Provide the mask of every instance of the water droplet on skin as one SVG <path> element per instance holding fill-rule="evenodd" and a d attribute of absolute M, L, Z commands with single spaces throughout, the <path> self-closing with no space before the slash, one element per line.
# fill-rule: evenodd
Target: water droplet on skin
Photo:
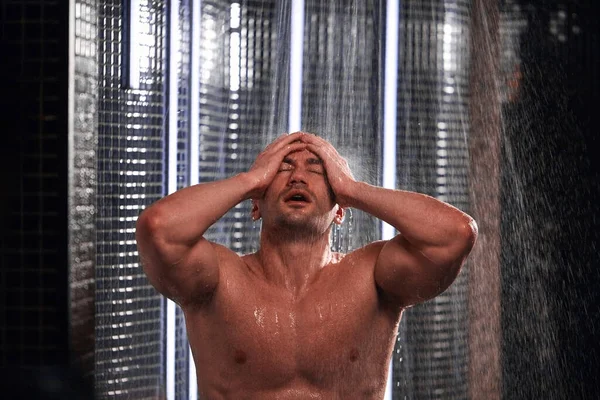
<path fill-rule="evenodd" d="M 257 325 L 261 327 L 264 327 L 264 314 L 265 310 L 261 308 L 256 307 L 254 311 L 254 314 Z"/>
<path fill-rule="evenodd" d="M 280 332 L 278 331 L 280 330 L 279 323 L 278 313 L 276 311 L 275 313 L 275 330 L 274 335 L 279 335 Z"/>

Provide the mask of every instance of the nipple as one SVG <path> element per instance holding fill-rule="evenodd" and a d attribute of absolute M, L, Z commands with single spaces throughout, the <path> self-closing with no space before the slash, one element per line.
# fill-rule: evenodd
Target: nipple
<path fill-rule="evenodd" d="M 359 354 L 358 349 L 356 348 L 352 348 L 349 355 L 349 358 L 351 362 L 355 362 L 358 360 Z"/>
<path fill-rule="evenodd" d="M 247 360 L 247 356 L 246 353 L 241 350 L 236 350 L 234 356 L 234 360 L 236 364 L 245 364 Z"/>

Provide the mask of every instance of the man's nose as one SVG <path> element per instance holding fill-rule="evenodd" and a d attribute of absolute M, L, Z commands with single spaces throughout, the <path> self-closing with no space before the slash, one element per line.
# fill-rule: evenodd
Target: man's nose
<path fill-rule="evenodd" d="M 300 168 L 294 168 L 291 175 L 290 174 L 289 183 L 290 185 L 301 184 L 306 184 L 306 171 Z"/>

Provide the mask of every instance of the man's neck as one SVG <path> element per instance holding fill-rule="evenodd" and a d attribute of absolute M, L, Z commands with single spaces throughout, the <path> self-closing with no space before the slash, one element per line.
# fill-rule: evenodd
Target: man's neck
<path fill-rule="evenodd" d="M 318 238 L 290 240 L 277 235 L 261 234 L 260 247 L 256 255 L 268 282 L 284 288 L 295 294 L 299 294 L 306 289 L 317 273 L 332 260 L 332 253 L 330 249 L 329 235 L 325 234 Z"/>

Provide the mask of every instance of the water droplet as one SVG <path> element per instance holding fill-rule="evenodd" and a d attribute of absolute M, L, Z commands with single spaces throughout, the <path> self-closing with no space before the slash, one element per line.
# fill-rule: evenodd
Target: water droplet
<path fill-rule="evenodd" d="M 264 327 L 264 316 L 265 310 L 261 308 L 255 307 L 254 314 L 257 325 L 261 327 Z"/>

